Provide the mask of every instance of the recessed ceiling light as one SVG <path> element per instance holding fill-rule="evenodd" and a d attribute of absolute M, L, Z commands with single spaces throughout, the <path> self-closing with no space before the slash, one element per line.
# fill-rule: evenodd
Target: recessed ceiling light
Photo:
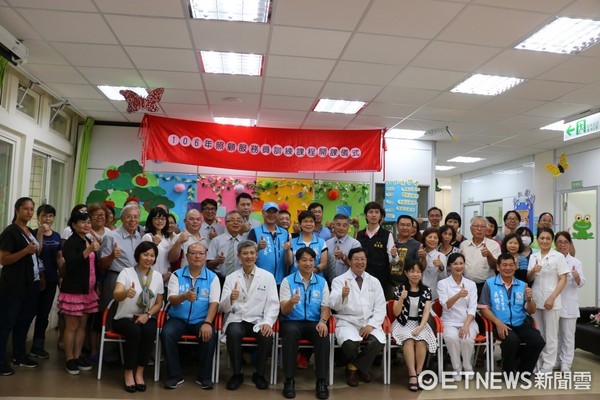
<path fill-rule="evenodd" d="M 271 6 L 271 0 L 190 0 L 190 7 L 191 17 L 197 19 L 204 19 L 230 21 L 239 21 L 261 23 L 269 23 Z"/>
<path fill-rule="evenodd" d="M 448 162 L 465 163 L 473 163 L 485 160 L 484 158 L 472 157 L 466 157 L 461 156 L 457 157 L 447 160 Z"/>
<path fill-rule="evenodd" d="M 563 17 L 559 17 L 516 46 L 515 49 L 520 49 L 555 53 L 562 54 L 572 54 L 580 52 L 597 43 L 600 39 L 600 21 L 586 19 L 582 19 Z"/>
<path fill-rule="evenodd" d="M 561 133 L 564 129 L 564 120 L 562 120 L 545 126 L 540 128 L 540 130 L 548 130 L 561 131 Z"/>
<path fill-rule="evenodd" d="M 421 130 L 398 129 L 391 129 L 386 132 L 385 136 L 386 138 L 409 139 L 416 139 L 423 136 L 426 132 Z"/>
<path fill-rule="evenodd" d="M 260 76 L 262 71 L 263 55 L 257 54 L 250 54 L 227 52 L 204 51 L 200 51 L 200 56 L 203 67 L 205 73 L 229 74 L 253 76 Z"/>
<path fill-rule="evenodd" d="M 105 96 L 111 100 L 118 101 L 123 101 L 126 99 L 120 93 L 121 90 L 130 90 L 136 93 L 142 97 L 147 97 L 148 93 L 145 88 L 137 87 L 113 86 L 101 85 L 96 86 L 102 91 Z"/>
<path fill-rule="evenodd" d="M 254 119 L 235 118 L 223 117 L 214 117 L 213 120 L 215 123 L 227 125 L 246 126 L 248 127 L 257 125 L 256 124 L 256 120 Z"/>
<path fill-rule="evenodd" d="M 459 93 L 474 94 L 492 96 L 502 93 L 523 82 L 524 79 L 509 77 L 496 76 L 492 75 L 475 74 L 452 89 L 451 92 Z"/>
<path fill-rule="evenodd" d="M 445 171 L 450 170 L 456 168 L 455 166 L 454 166 L 436 165 L 435 168 L 436 171 Z"/>
<path fill-rule="evenodd" d="M 363 108 L 366 102 L 358 101 L 336 100 L 330 99 L 320 99 L 314 109 L 314 111 L 319 112 L 337 113 L 348 114 L 356 114 L 359 110 Z"/>

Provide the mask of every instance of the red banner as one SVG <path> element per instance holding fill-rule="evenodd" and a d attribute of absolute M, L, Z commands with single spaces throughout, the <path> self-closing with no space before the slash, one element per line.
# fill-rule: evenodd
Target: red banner
<path fill-rule="evenodd" d="M 143 141 L 142 160 L 144 164 L 147 159 L 185 164 L 241 170 L 284 172 L 327 172 L 380 171 L 382 167 L 382 144 L 383 130 L 314 130 L 244 127 L 166 118 L 145 114 L 140 129 Z"/>

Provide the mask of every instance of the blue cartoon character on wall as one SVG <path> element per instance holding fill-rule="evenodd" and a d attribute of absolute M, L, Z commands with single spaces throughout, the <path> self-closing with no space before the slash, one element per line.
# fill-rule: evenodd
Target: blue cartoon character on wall
<path fill-rule="evenodd" d="M 593 239 L 593 232 L 587 232 L 592 228 L 591 218 L 589 214 L 583 216 L 580 214 L 576 214 L 575 221 L 572 226 L 575 231 L 572 235 L 573 239 L 585 240 L 589 239 Z"/>

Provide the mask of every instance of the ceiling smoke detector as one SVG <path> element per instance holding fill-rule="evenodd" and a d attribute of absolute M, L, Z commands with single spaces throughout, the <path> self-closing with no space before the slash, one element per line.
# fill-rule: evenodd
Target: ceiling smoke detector
<path fill-rule="evenodd" d="M 457 141 L 457 139 L 451 131 L 448 125 L 444 127 L 432 129 L 427 130 L 424 135 L 425 136 L 431 139 L 437 138 L 441 139 L 447 135 L 451 138 L 452 141 Z"/>

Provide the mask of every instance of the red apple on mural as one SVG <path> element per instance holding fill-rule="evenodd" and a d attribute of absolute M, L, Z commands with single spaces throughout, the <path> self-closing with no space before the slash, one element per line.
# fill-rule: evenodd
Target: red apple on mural
<path fill-rule="evenodd" d="M 118 170 L 116 169 L 110 169 L 106 171 L 106 175 L 108 179 L 114 179 L 118 178 L 120 174 Z"/>
<path fill-rule="evenodd" d="M 148 180 L 145 176 L 141 175 L 138 175 L 135 179 L 136 184 L 143 187 L 147 185 L 148 184 Z"/>
<path fill-rule="evenodd" d="M 103 204 L 109 206 L 111 206 L 113 209 L 115 206 L 115 205 L 114 201 L 109 201 L 105 200 L 104 202 L 103 200 Z"/>

